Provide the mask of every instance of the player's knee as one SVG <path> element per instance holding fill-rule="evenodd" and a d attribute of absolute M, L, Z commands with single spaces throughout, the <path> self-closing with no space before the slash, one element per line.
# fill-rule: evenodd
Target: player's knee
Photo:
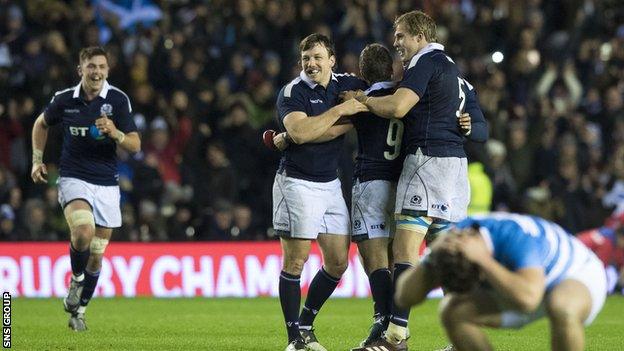
<path fill-rule="evenodd" d="M 563 326 L 570 323 L 578 322 L 582 323 L 581 316 L 581 312 L 579 306 L 576 304 L 572 304 L 566 299 L 562 296 L 558 295 L 559 296 L 551 296 L 547 301 L 546 306 L 546 310 L 550 320 L 557 325 Z"/>
<path fill-rule="evenodd" d="M 284 260 L 283 269 L 286 272 L 290 274 L 296 275 L 300 275 L 303 270 L 304 265 L 307 260 L 307 258 L 290 258 Z"/>
<path fill-rule="evenodd" d="M 95 232 L 95 224 L 94 217 L 91 211 L 82 209 L 74 211 L 67 216 L 67 221 L 71 234 L 72 238 L 76 245 L 87 248 Z M 81 249 L 78 246 L 77 249 Z"/>
<path fill-rule="evenodd" d="M 344 260 L 339 260 L 331 262 L 325 262 L 324 267 L 327 272 L 328 273 L 333 277 L 337 278 L 341 277 L 346 270 L 348 266 L 348 260 L 346 259 Z"/>

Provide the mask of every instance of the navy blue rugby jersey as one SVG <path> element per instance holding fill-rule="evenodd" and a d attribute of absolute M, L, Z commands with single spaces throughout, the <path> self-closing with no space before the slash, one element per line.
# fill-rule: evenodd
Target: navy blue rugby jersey
<path fill-rule="evenodd" d="M 373 180 L 381 180 L 398 181 L 401 172 L 403 159 L 401 150 L 403 131 L 403 122 L 399 119 L 388 119 L 379 117 L 367 111 L 351 119 L 358 135 L 358 152 L 353 176 L 362 182 Z M 366 91 L 366 95 L 376 97 L 394 94 L 396 84 L 392 82 L 376 82 Z"/>
<path fill-rule="evenodd" d="M 95 125 L 95 120 L 105 114 L 114 122 L 117 129 L 125 133 L 133 132 L 137 129 L 130 114 L 132 110 L 129 98 L 124 92 L 105 81 L 100 95 L 91 101 L 86 101 L 80 83 L 76 86 L 56 93 L 44 112 L 44 118 L 47 125 L 51 126 L 61 123 L 63 132 L 63 140 L 60 164 L 60 176 L 77 178 L 93 184 L 102 185 L 118 185 L 118 177 L 116 155 L 116 144 L 114 140 L 99 133 Z"/>
<path fill-rule="evenodd" d="M 303 112 L 310 118 L 320 115 L 339 103 L 339 93 L 343 91 L 365 89 L 366 83 L 353 75 L 349 74 L 333 74 L 327 88 L 315 83 L 302 71 L 299 76 L 282 88 L 277 99 L 277 117 L 280 128 L 285 131 L 283 120 L 289 113 L 297 111 Z M 339 156 L 343 145 L 344 135 L 327 142 L 319 143 L 291 144 L 283 153 L 278 172 L 285 172 L 287 176 L 317 182 L 328 182 L 337 178 L 337 172 Z"/>
<path fill-rule="evenodd" d="M 414 153 L 420 148 L 425 155 L 439 157 L 466 157 L 463 147 L 465 139 L 458 126 L 457 117 L 459 113 L 466 111 L 475 119 L 483 116 L 478 105 L 472 86 L 461 76 L 457 66 L 451 58 L 447 56 L 442 45 L 435 43 L 431 43 L 412 58 L 409 62 L 399 87 L 411 89 L 420 97 L 419 101 L 408 113 L 403 119 L 405 127 L 404 144 L 406 153 Z M 476 123 L 477 128 L 470 133 L 476 133 L 471 139 L 478 139 L 483 136 L 482 124 Z"/>

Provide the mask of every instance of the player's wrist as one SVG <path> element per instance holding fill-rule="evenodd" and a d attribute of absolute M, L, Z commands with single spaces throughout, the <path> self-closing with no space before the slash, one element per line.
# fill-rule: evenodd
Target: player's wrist
<path fill-rule="evenodd" d="M 289 145 L 293 143 L 293 141 L 289 134 L 287 133 L 289 132 L 284 132 L 283 135 L 284 141 L 285 141 L 287 145 Z"/>
<path fill-rule="evenodd" d="M 125 139 L 125 133 L 121 132 L 120 130 L 116 130 L 114 134 L 114 139 L 117 144 L 122 144 Z"/>
<path fill-rule="evenodd" d="M 34 165 L 38 165 L 43 163 L 43 150 L 33 149 L 32 154 L 32 164 Z"/>

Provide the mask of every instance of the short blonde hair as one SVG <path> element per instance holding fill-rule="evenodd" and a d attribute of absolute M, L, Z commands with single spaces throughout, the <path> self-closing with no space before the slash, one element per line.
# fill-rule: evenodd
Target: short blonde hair
<path fill-rule="evenodd" d="M 428 42 L 436 42 L 437 40 L 435 21 L 428 15 L 421 11 L 413 11 L 400 15 L 394 22 L 395 30 L 399 24 L 403 24 L 410 35 L 415 36 L 419 34 L 422 34 Z"/>

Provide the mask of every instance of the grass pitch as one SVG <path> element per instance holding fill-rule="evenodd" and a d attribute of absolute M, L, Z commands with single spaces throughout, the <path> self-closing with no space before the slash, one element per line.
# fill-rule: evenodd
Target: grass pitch
<path fill-rule="evenodd" d="M 12 348 L 18 350 L 212 350 L 227 351 L 250 350 L 282 351 L 286 345 L 286 338 L 278 299 L 269 298 L 247 299 L 163 299 L 147 298 L 125 299 L 121 298 L 109 299 L 96 298 L 90 304 L 87 314 L 88 331 L 84 333 L 71 332 L 67 327 L 68 315 L 63 312 L 61 299 L 32 299 L 18 298 L 13 300 L 12 313 Z M 316 326 L 318 339 L 331 351 L 345 351 L 356 345 L 367 333 L 371 318 L 372 303 L 366 299 L 330 299 L 317 319 Z M 624 350 L 624 297 L 615 296 L 608 298 L 604 308 L 592 325 L 586 330 L 587 340 L 586 350 Z M 411 350 L 434 350 L 447 344 L 436 313 L 439 300 L 433 300 L 412 310 L 410 326 L 412 337 L 409 344 Z M 492 341 L 497 350 L 549 350 L 549 328 L 546 320 L 541 320 L 519 331 L 503 330 L 489 332 Z"/>

